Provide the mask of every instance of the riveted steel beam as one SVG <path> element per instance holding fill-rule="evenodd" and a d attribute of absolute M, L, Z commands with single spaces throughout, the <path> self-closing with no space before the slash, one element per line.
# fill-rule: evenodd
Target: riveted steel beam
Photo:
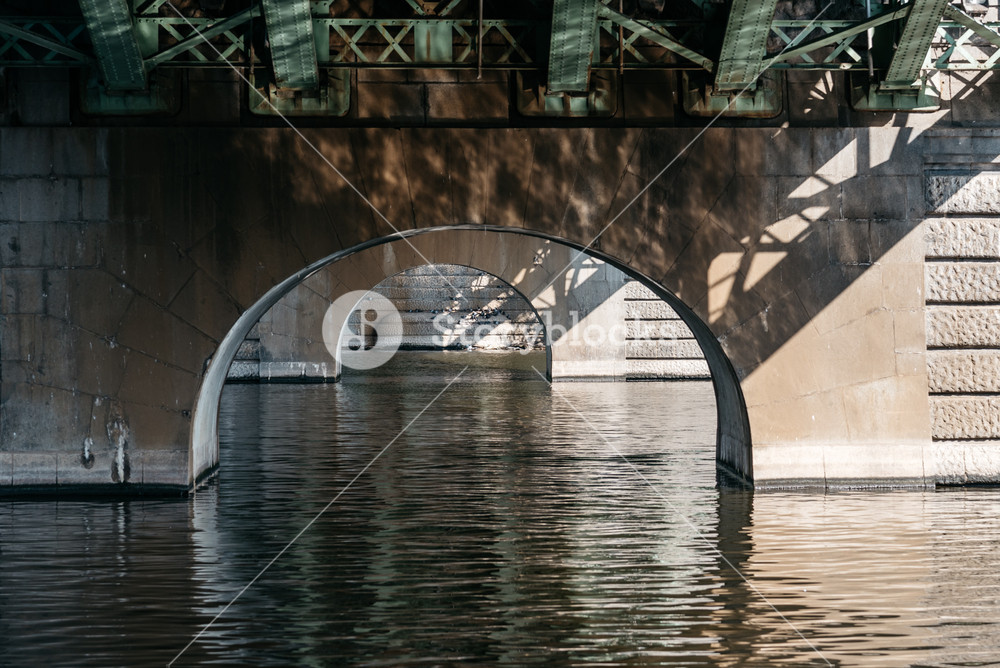
<path fill-rule="evenodd" d="M 995 29 L 986 26 L 953 5 L 946 5 L 944 12 L 944 16 L 953 21 L 966 28 L 981 38 L 996 46 L 1000 46 L 1000 36 Z"/>
<path fill-rule="evenodd" d="M 549 93 L 582 93 L 588 90 L 591 63 L 598 43 L 597 13 L 599 4 L 598 0 L 554 0 L 549 55 L 548 82 L 547 87 Z"/>
<path fill-rule="evenodd" d="M 63 34 L 50 23 L 38 22 L 50 35 L 45 35 L 7 21 L 0 19 L 0 34 L 40 48 L 40 53 L 33 58 L 39 64 L 53 63 L 59 65 L 63 65 L 62 60 L 56 60 L 54 56 L 60 55 L 76 63 L 91 63 L 92 57 L 75 46 L 71 43 L 84 31 L 82 26 L 77 26 L 69 30 L 67 35 Z M 21 51 L 26 59 L 31 59 L 32 55 L 22 47 Z M 8 50 L 5 44 L 2 51 Z"/>
<path fill-rule="evenodd" d="M 225 19 L 219 19 L 203 25 L 195 25 L 191 23 L 181 24 L 187 28 L 193 28 L 190 36 L 182 39 L 176 39 L 174 44 L 146 59 L 147 67 L 152 68 L 175 59 L 180 55 L 202 46 L 218 36 L 226 33 L 246 23 L 251 19 L 260 15 L 258 6 L 253 6 Z M 140 24 L 147 21 L 155 26 L 158 21 L 139 18 Z"/>
<path fill-rule="evenodd" d="M 914 90 L 921 86 L 920 77 L 921 71 L 929 53 L 931 44 L 949 0 L 911 0 L 912 8 L 908 16 L 896 49 L 883 81 L 879 86 L 880 90 Z"/>
<path fill-rule="evenodd" d="M 92 43 L 104 84 L 111 91 L 130 91 L 145 90 L 147 83 L 147 73 L 133 26 L 129 0 L 78 0 L 80 5 Z"/>
<path fill-rule="evenodd" d="M 753 88 L 764 67 L 763 59 L 765 55 L 768 36 L 778 0 L 733 0 L 724 37 L 715 79 L 715 86 L 718 91 L 736 91 Z"/>
<path fill-rule="evenodd" d="M 298 90 L 318 89 L 319 85 L 319 75 L 316 46 L 309 0 L 263 0 L 263 5 L 275 81 L 279 88 Z"/>
<path fill-rule="evenodd" d="M 666 25 L 653 23 L 632 18 L 618 12 L 607 6 L 601 6 L 598 11 L 601 17 L 609 20 L 614 24 L 622 27 L 635 35 L 664 48 L 697 64 L 709 72 L 714 71 L 715 67 L 714 61 L 702 55 L 671 36 Z"/>
<path fill-rule="evenodd" d="M 797 39 L 788 42 L 788 46 L 764 61 L 764 69 L 801 57 L 828 46 L 836 46 L 834 53 L 843 53 L 853 38 L 868 30 L 907 16 L 911 8 L 908 4 L 900 9 L 879 13 L 861 22 L 851 22 L 851 23 L 814 21 L 801 28 L 794 22 L 775 22 L 773 27 L 800 30 Z M 824 32 L 824 36 L 813 39 L 806 39 L 816 32 Z M 838 69 L 844 69 L 844 65 L 838 64 Z M 784 37 L 785 32 L 779 32 L 779 36 Z"/>

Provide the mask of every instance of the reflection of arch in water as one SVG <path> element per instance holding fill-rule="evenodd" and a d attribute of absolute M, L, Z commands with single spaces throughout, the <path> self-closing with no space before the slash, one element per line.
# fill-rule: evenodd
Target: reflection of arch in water
<path fill-rule="evenodd" d="M 594 289 L 600 295 L 611 288 L 588 282 L 587 263 L 597 259 L 639 281 L 672 307 L 692 331 L 701 348 L 711 371 L 717 406 L 716 460 L 749 478 L 752 470 L 749 425 L 740 386 L 733 368 L 713 334 L 695 314 L 664 287 L 609 256 L 556 237 L 532 231 L 488 226 L 452 226 L 440 228 L 417 229 L 367 242 L 319 260 L 282 281 L 242 314 L 221 343 L 201 383 L 190 440 L 192 476 L 195 480 L 218 464 L 218 406 L 228 369 L 247 333 L 268 310 L 297 286 L 309 281 L 329 281 L 314 290 L 326 299 L 355 290 L 369 290 L 386 277 L 428 263 L 462 264 L 493 274 L 513 286 L 534 305 L 543 304 L 555 322 L 570 322 L 569 313 L 580 310 L 582 293 Z M 552 366 L 553 377 L 583 377 L 614 361 L 598 345 L 576 351 L 575 359 L 566 358 L 567 367 Z M 322 269 L 335 264 L 338 269 L 335 283 Z M 588 302 L 601 303 L 590 294 Z M 604 378 L 613 375 L 605 372 L 596 374 Z M 588 317 L 601 315 L 588 310 Z M 571 346 L 573 337 L 564 337 Z"/>

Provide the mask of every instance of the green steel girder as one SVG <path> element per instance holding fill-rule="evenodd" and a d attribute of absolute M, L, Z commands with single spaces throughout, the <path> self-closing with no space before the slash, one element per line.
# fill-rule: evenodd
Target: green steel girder
<path fill-rule="evenodd" d="M 598 0 L 554 0 L 553 7 L 548 64 L 548 79 L 547 88 L 549 93 L 583 93 L 587 91 L 590 77 L 590 67 L 594 57 L 598 42 L 597 12 L 599 4 Z"/>
<path fill-rule="evenodd" d="M 484 69 L 534 70 L 544 66 L 549 22 L 531 19 L 487 19 L 481 22 L 482 42 L 479 38 L 480 23 L 474 18 L 334 18 L 317 3 L 312 6 L 311 24 L 320 68 L 425 68 L 476 69 L 481 54 Z M 250 65 L 250 21 L 261 13 L 258 2 L 225 18 L 182 17 L 145 3 L 133 19 L 135 36 L 146 73 L 161 67 L 214 67 Z M 716 62 L 702 54 L 703 35 L 711 26 L 696 20 L 660 21 L 634 19 L 600 4 L 595 31 L 599 36 L 590 65 L 591 73 L 600 70 L 670 69 L 716 71 Z M 782 43 L 784 47 L 765 56 L 760 69 L 791 69 L 868 71 L 865 31 L 906 19 L 913 6 L 909 4 L 860 20 L 773 20 L 770 25 L 770 43 Z M 0 67 L 50 66 L 79 67 L 98 63 L 98 51 L 80 17 L 48 17 L 0 16 Z M 982 23 L 953 7 L 944 8 L 945 20 L 933 25 L 935 30 L 930 46 L 930 70 L 1000 70 L 1000 23 Z M 874 66 L 880 74 L 890 62 L 888 57 Z"/>
<path fill-rule="evenodd" d="M 793 59 L 807 57 L 811 53 L 827 47 L 836 45 L 831 54 L 824 58 L 823 63 L 833 63 L 832 57 L 848 52 L 852 41 L 868 30 L 905 17 L 909 14 L 911 7 L 907 5 L 899 9 L 883 12 L 859 22 L 829 21 L 819 21 L 811 22 L 807 29 L 800 28 L 801 22 L 789 21 L 775 21 L 772 28 L 788 45 L 776 54 L 765 59 L 763 68 L 781 67 Z M 797 29 L 802 31 L 793 39 L 788 38 L 784 30 L 792 31 Z M 821 37 L 809 39 L 814 33 L 824 33 Z M 860 63 L 861 57 L 852 57 L 855 63 Z M 838 68 L 843 69 L 842 64 L 838 62 Z M 806 64 L 816 64 L 809 60 Z"/>
<path fill-rule="evenodd" d="M 145 90 L 147 83 L 147 73 L 133 25 L 129 0 L 78 0 L 82 11 L 105 86 L 111 91 L 134 91 Z"/>
<path fill-rule="evenodd" d="M 655 23 L 631 18 L 614 10 L 607 6 L 600 6 L 599 13 L 602 18 L 607 19 L 613 24 L 627 30 L 635 36 L 640 37 L 673 53 L 682 56 L 710 72 L 715 70 L 715 63 L 695 50 L 686 46 L 672 36 L 668 29 L 675 24 L 664 22 Z"/>
<path fill-rule="evenodd" d="M 263 5 L 275 81 L 279 88 L 298 90 L 313 90 L 319 87 L 319 73 L 317 61 L 317 47 L 315 34 L 313 28 L 311 8 L 309 0 L 263 0 Z"/>
<path fill-rule="evenodd" d="M 169 23 L 159 19 L 138 18 L 137 23 L 140 28 L 148 26 L 158 30 L 171 25 L 170 32 L 175 40 L 175 44 L 147 58 L 146 63 L 150 69 L 168 63 L 193 52 L 199 54 L 205 61 L 209 58 L 198 49 L 206 48 L 206 43 L 224 36 L 229 42 L 229 46 L 218 50 L 225 58 L 244 51 L 243 40 L 231 32 L 261 14 L 259 7 L 255 5 L 226 18 L 217 20 L 175 19 Z M 217 56 L 213 49 L 207 49 L 206 54 Z M 184 28 L 189 34 L 182 34 L 177 28 Z"/>
<path fill-rule="evenodd" d="M 778 0 L 733 0 L 721 49 L 715 80 L 716 90 L 721 92 L 736 91 L 753 88 L 764 67 L 763 60 L 766 49 L 767 41 Z"/>
<path fill-rule="evenodd" d="M 922 84 L 918 81 L 922 69 L 930 51 L 931 44 L 942 18 L 948 0 L 911 0 L 912 9 L 907 17 L 901 36 L 885 77 L 879 87 L 882 90 L 914 90 Z"/>
<path fill-rule="evenodd" d="M 75 64 L 83 64 L 92 62 L 93 58 L 75 43 L 81 35 L 85 35 L 86 31 L 83 25 L 68 25 L 64 32 L 50 23 L 39 21 L 33 24 L 27 23 L 19 25 L 6 20 L 0 20 L 0 35 L 6 40 L 0 47 L 0 55 L 12 49 L 26 59 L 36 64 L 55 64 L 62 65 L 63 61 L 56 56 L 63 56 Z M 45 29 L 48 34 L 42 34 L 32 29 L 38 27 Z"/>

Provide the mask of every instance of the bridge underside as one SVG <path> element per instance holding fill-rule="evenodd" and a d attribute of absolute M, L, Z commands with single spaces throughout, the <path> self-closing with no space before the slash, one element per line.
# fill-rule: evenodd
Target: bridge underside
<path fill-rule="evenodd" d="M 996 377 L 961 375 L 970 340 L 984 340 L 976 354 L 988 356 L 993 322 L 988 283 L 966 296 L 950 294 L 946 277 L 963 268 L 955 258 L 999 259 L 991 207 L 991 175 L 967 173 L 978 151 L 1000 155 L 1000 140 L 990 132 L 899 128 L 817 129 L 684 129 L 306 130 L 304 134 L 389 220 L 380 219 L 291 129 L 6 129 L 2 132 L 3 225 L 2 459 L 5 485 L 132 482 L 188 487 L 201 471 L 189 452 L 192 417 L 208 360 L 241 316 L 273 286 L 332 253 L 401 231 L 467 223 L 541 232 L 600 251 L 663 286 L 692 309 L 731 364 L 746 405 L 753 454 L 743 473 L 757 484 L 920 484 L 999 479 L 990 395 Z M 694 140 L 690 151 L 647 191 L 640 190 L 678 151 Z M 941 166 L 942 148 L 976 147 Z M 966 378 L 983 386 L 950 389 L 945 364 L 957 383 Z M 378 282 L 377 270 L 359 261 L 355 271 Z M 417 237 L 433 248 L 434 232 Z"/>
<path fill-rule="evenodd" d="M 759 487 L 1000 482 L 1000 294 L 998 81 L 1000 38 L 996 6 L 923 0 L 885 5 L 735 0 L 729 3 L 571 0 L 510 2 L 245 0 L 28 2 L 0 1 L 0 479 L 4 489 L 71 485 L 152 486 L 186 490 L 212 466 L 214 413 L 197 407 L 218 398 L 207 380 L 260 308 L 325 258 L 397 233 L 467 225 L 530 232 L 527 242 L 589 247 L 677 301 L 712 362 L 720 411 L 720 459 Z M 434 250 L 448 235 L 435 231 L 413 237 L 444 261 L 460 261 Z M 354 256 L 357 274 L 380 281 L 379 272 Z"/>

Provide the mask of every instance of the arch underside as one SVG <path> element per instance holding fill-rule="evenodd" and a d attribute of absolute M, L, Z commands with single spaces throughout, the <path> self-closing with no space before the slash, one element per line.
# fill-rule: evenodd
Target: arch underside
<path fill-rule="evenodd" d="M 718 415 L 717 461 L 747 478 L 751 472 L 749 428 L 738 381 L 717 340 L 698 317 L 666 289 L 611 257 L 538 232 L 483 226 L 452 226 L 409 231 L 376 240 L 330 256 L 282 281 L 243 314 L 224 339 L 205 376 L 194 417 L 191 441 L 192 478 L 196 480 L 218 463 L 218 405 L 227 370 L 249 329 L 296 286 L 307 286 L 316 297 L 312 309 L 324 309 L 342 294 L 372 289 L 388 277 L 429 264 L 456 264 L 486 272 L 510 285 L 538 311 L 545 310 L 552 323 L 570 328 L 574 318 L 585 313 L 583 322 L 599 322 L 613 295 L 622 287 L 600 267 L 606 265 L 644 284 L 674 309 L 690 328 L 704 353 L 713 377 Z M 557 341 L 547 341 L 551 377 L 555 379 L 623 378 L 621 360 L 609 346 L 588 344 L 581 338 L 568 335 Z M 323 322 L 322 313 L 312 313 L 311 322 Z M 342 322 L 335 327 L 339 337 Z"/>

